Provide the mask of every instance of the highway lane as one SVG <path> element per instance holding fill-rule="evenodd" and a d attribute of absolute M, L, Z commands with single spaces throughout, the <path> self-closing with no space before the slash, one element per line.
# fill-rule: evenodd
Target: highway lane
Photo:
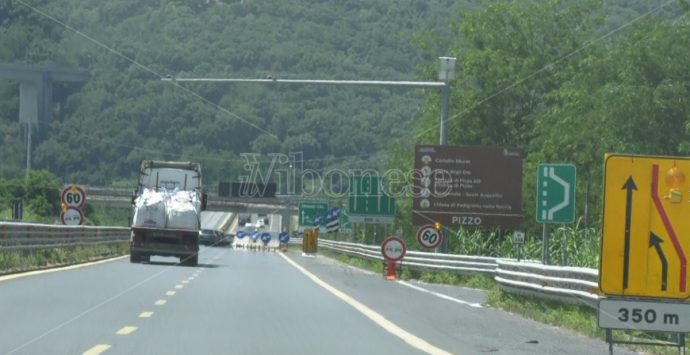
<path fill-rule="evenodd" d="M 379 354 L 383 353 L 412 354 L 421 353 L 387 332 L 308 279 L 275 253 L 236 251 L 225 248 L 203 248 L 200 267 L 181 267 L 159 262 L 149 265 L 133 265 L 124 260 L 72 270 L 28 277 L 0 282 L 0 317 L 11 320 L 0 334 L 0 353 L 27 354 L 79 354 L 88 350 L 105 354 L 191 354 L 226 354 L 230 353 L 285 354 Z M 144 312 L 152 312 L 148 318 L 139 317 Z M 154 261 L 174 260 L 154 257 Z M 166 302 L 156 306 L 158 300 Z"/>
<path fill-rule="evenodd" d="M 303 274 L 279 254 L 222 248 L 203 248 L 199 267 L 181 267 L 173 264 L 174 259 L 154 258 L 151 265 L 132 264 L 122 260 L 71 270 L 33 276 L 0 282 L 0 316 L 6 323 L 0 335 L 0 353 L 25 354 L 80 354 L 88 350 L 93 354 L 159 354 L 418 354 L 422 352 L 409 345 Z M 500 353 L 509 354 L 605 354 L 608 350 L 603 342 L 585 338 L 564 330 L 544 325 L 496 310 L 445 300 L 394 282 L 383 281 L 381 276 L 361 271 L 325 258 L 305 258 L 295 252 L 287 256 L 322 280 L 355 299 L 403 329 L 439 348 L 458 354 Z M 456 287 L 423 286 L 474 304 L 483 302 L 482 292 Z M 629 353 L 618 349 L 615 353 Z"/>

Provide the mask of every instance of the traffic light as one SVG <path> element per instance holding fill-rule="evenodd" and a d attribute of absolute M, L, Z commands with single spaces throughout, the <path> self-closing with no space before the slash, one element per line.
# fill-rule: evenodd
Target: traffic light
<path fill-rule="evenodd" d="M 441 230 L 441 226 L 440 222 L 435 222 L 435 229 L 437 230 Z"/>

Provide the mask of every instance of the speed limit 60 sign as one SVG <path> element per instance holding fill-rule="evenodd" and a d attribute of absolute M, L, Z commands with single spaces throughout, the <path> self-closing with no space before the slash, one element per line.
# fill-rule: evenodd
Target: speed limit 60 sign
<path fill-rule="evenodd" d="M 431 249 L 435 248 L 439 246 L 443 240 L 444 236 L 442 230 L 437 228 L 433 225 L 429 224 L 421 227 L 418 231 L 417 236 L 417 240 L 420 245 L 425 248 Z"/>
<path fill-rule="evenodd" d="M 76 185 L 69 185 L 62 191 L 61 198 L 61 202 L 66 205 L 66 208 L 75 207 L 73 208 L 81 209 L 84 205 L 86 201 L 86 195 L 83 189 Z"/>

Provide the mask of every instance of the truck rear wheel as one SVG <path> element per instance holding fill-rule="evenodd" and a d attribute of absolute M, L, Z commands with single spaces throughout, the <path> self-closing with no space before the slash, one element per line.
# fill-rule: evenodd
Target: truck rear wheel
<path fill-rule="evenodd" d="M 198 264 L 198 256 L 199 255 L 195 254 L 194 255 L 182 257 L 180 257 L 180 263 L 181 265 L 190 266 L 197 266 Z"/>
<path fill-rule="evenodd" d="M 141 256 L 139 254 L 131 252 L 130 255 L 130 262 L 133 263 L 140 263 L 141 261 Z"/>

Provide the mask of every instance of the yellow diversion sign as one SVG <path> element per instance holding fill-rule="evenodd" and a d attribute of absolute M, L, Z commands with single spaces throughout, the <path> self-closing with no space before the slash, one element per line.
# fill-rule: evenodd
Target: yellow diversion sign
<path fill-rule="evenodd" d="M 690 251 L 690 158 L 623 155 L 612 154 L 605 157 L 604 200 L 604 213 L 602 233 L 599 289 L 602 293 L 608 295 L 685 299 L 690 296 L 690 286 L 688 282 L 688 255 Z"/>

